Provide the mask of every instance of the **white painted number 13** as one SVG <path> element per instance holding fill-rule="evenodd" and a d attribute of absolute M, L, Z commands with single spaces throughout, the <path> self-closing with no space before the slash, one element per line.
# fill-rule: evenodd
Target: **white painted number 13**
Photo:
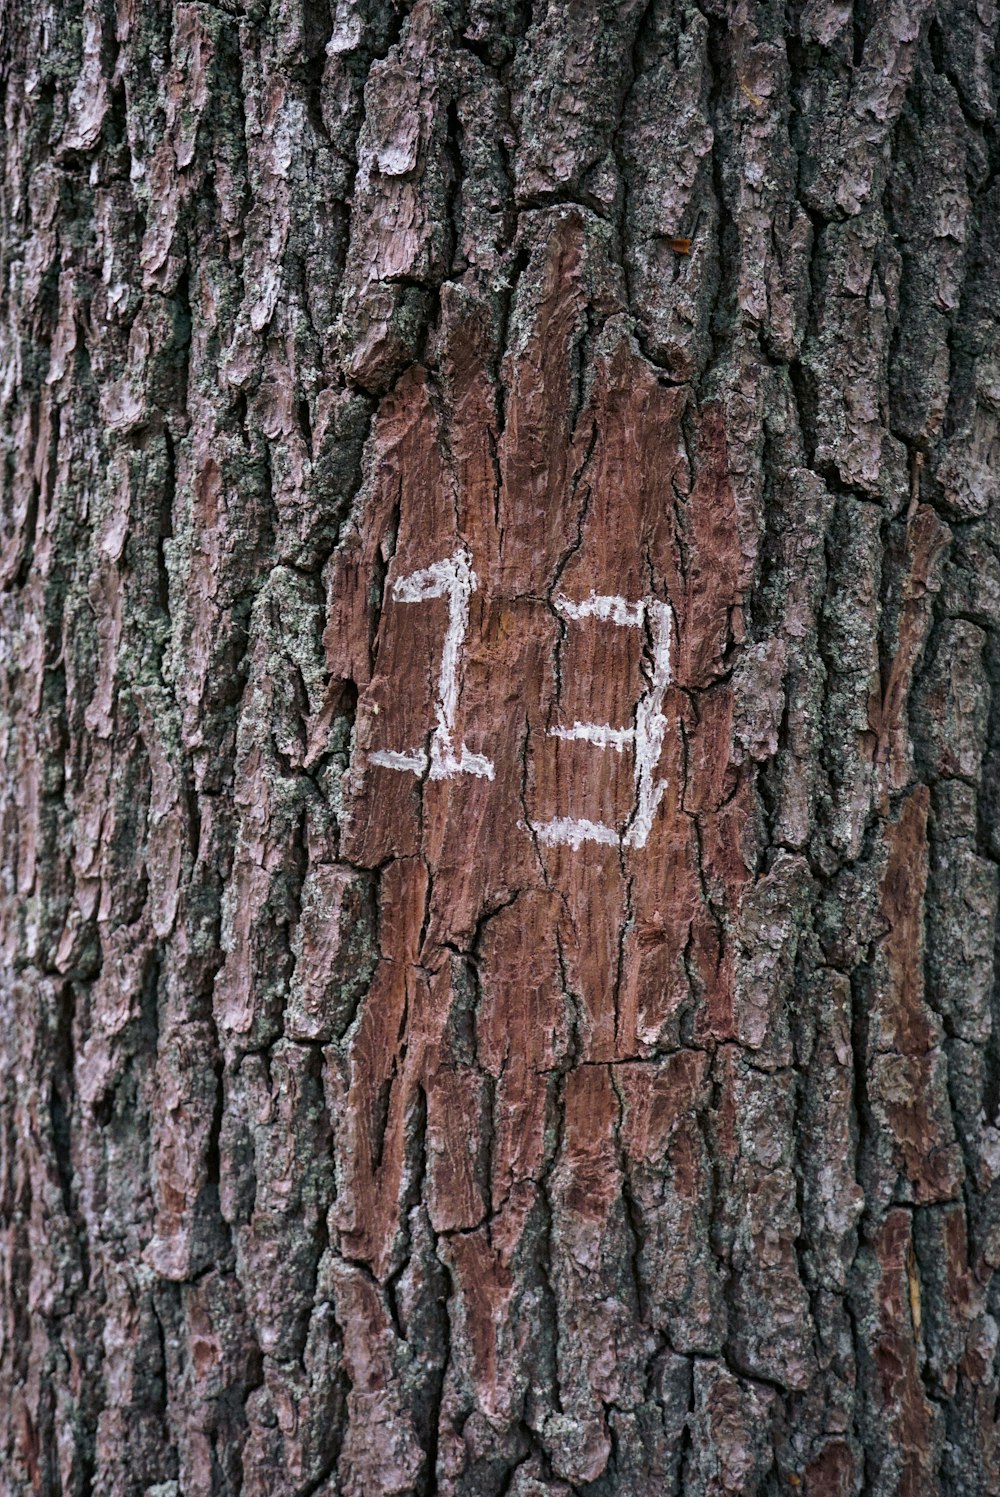
<path fill-rule="evenodd" d="M 584 841 L 638 848 L 645 847 L 657 808 L 666 789 L 666 780 L 654 776 L 668 724 L 662 706 L 670 679 L 671 605 L 651 599 L 630 602 L 618 596 L 593 594 L 578 603 L 560 594 L 555 601 L 556 611 L 567 620 L 594 618 L 616 626 L 640 629 L 648 635 L 647 688 L 637 705 L 633 727 L 617 728 L 609 724 L 576 722 L 572 727 L 549 729 L 549 736 L 587 741 L 597 748 L 621 752 L 627 745 L 634 748 L 635 804 L 623 834 L 607 823 L 564 817 L 531 826 L 540 844 L 579 847 Z M 395 580 L 392 597 L 399 602 L 417 602 L 448 598 L 448 623 L 441 657 L 435 727 L 428 752 L 420 746 L 406 751 L 379 750 L 369 755 L 372 764 L 440 779 L 464 773 L 494 779 L 494 762 L 453 741 L 458 700 L 458 664 L 469 621 L 469 598 L 478 585 L 469 554 L 461 548 L 449 558 Z"/>

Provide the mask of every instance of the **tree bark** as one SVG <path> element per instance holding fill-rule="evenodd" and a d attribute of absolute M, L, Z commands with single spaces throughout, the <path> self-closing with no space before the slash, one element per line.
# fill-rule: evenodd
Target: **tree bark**
<path fill-rule="evenodd" d="M 994 974 L 1000 840 L 1000 196 L 995 0 L 535 0 L 4 0 L 0 7 L 3 110 L 0 546 L 0 838 L 0 1493 L 126 1497 L 803 1493 L 805 1497 L 1000 1493 L 1000 996 Z"/>

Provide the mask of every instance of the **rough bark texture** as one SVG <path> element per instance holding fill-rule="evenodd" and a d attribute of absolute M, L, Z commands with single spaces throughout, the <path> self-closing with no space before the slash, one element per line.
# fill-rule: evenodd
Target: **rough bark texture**
<path fill-rule="evenodd" d="M 0 622 L 0 1492 L 128 1497 L 802 1493 L 809 1497 L 1000 1493 L 1000 994 L 994 977 L 1000 822 L 1000 196 L 995 0 L 535 0 L 219 0 L 7 0 L 0 8 L 3 91 Z"/>

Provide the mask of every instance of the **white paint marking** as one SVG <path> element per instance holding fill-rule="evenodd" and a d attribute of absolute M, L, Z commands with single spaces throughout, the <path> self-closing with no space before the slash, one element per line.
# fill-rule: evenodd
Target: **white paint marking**
<path fill-rule="evenodd" d="M 601 749 L 612 748 L 620 753 L 628 744 L 635 747 L 635 805 L 624 835 L 608 824 L 573 818 L 560 818 L 532 827 L 538 841 L 544 845 L 567 845 L 576 850 L 586 841 L 640 848 L 646 845 L 658 807 L 666 788 L 667 780 L 654 778 L 665 738 L 667 720 L 662 710 L 665 693 L 670 681 L 670 638 L 673 615 L 670 605 L 653 599 L 631 602 L 617 595 L 600 595 L 592 592 L 588 599 L 577 603 L 560 594 L 555 601 L 556 610 L 567 619 L 595 618 L 622 627 L 644 628 L 648 618 L 652 644 L 652 660 L 647 672 L 648 688 L 637 705 L 634 728 L 616 728 L 609 724 L 576 722 L 572 728 L 550 728 L 548 737 L 586 741 Z"/>
<path fill-rule="evenodd" d="M 430 754 L 421 748 L 403 752 L 380 750 L 369 755 L 370 762 L 389 768 L 421 774 L 428 770 L 432 781 L 464 773 L 493 780 L 495 772 L 493 763 L 486 756 L 471 753 L 464 743 L 455 750 L 454 731 L 458 705 L 460 656 L 469 621 L 469 598 L 479 583 L 466 550 L 460 548 L 451 557 L 397 579 L 393 587 L 393 600 L 404 603 L 415 603 L 447 597 L 448 601 L 448 624 L 442 649 L 436 709 L 437 724 L 430 740 Z"/>
<path fill-rule="evenodd" d="M 669 604 L 650 600 L 648 604 L 653 650 L 649 689 L 639 701 L 636 712 L 635 743 L 636 808 L 624 840 L 626 845 L 639 848 L 646 846 L 654 817 L 667 785 L 666 779 L 653 780 L 661 752 L 668 722 L 662 710 L 665 693 L 670 681 L 670 644 L 672 612 Z"/>
<path fill-rule="evenodd" d="M 620 838 L 616 829 L 606 824 L 583 819 L 567 818 L 558 818 L 532 828 L 539 842 L 545 845 L 567 845 L 576 851 L 584 841 L 619 846 Z"/>
<path fill-rule="evenodd" d="M 631 603 L 618 595 L 599 595 L 592 591 L 588 599 L 576 603 L 560 593 L 554 601 L 555 610 L 567 618 L 576 620 L 591 617 L 623 627 L 642 627 L 645 613 L 645 602 Z"/>
<path fill-rule="evenodd" d="M 399 752 L 390 750 L 380 750 L 373 752 L 369 755 L 369 762 L 377 765 L 402 771 L 410 771 L 419 775 L 423 773 L 427 766 L 427 754 L 422 750 L 417 749 L 410 753 Z"/>
<path fill-rule="evenodd" d="M 620 753 L 626 747 L 635 741 L 635 728 L 615 728 L 607 724 L 593 723 L 582 723 L 578 721 L 570 728 L 557 727 L 549 730 L 548 735 L 567 740 L 583 740 L 600 747 L 611 747 Z"/>

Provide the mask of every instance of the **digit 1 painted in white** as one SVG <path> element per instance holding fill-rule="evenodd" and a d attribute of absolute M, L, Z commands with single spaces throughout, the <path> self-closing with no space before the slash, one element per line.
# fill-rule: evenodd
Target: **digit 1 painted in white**
<path fill-rule="evenodd" d="M 458 700 L 458 670 L 460 653 L 469 624 L 469 599 L 478 584 L 468 552 L 460 548 L 450 557 L 395 580 L 392 596 L 396 602 L 413 603 L 447 597 L 448 601 L 448 622 L 441 658 L 436 712 L 437 724 L 431 738 L 429 755 L 422 747 L 402 752 L 380 749 L 369 756 L 369 763 L 420 775 L 429 769 L 429 779 L 441 779 L 464 773 L 494 779 L 494 764 L 484 756 L 471 753 L 464 744 L 455 751 L 454 732 Z"/>
<path fill-rule="evenodd" d="M 662 710 L 665 693 L 670 680 L 670 646 L 672 611 L 669 604 L 650 599 L 631 603 L 620 597 L 591 593 L 590 599 L 577 603 L 561 595 L 555 599 L 556 610 L 567 619 L 596 618 L 623 627 L 644 628 L 648 618 L 652 647 L 651 664 L 647 674 L 649 686 L 637 705 L 634 728 L 615 728 L 609 724 L 576 722 L 572 727 L 549 729 L 549 736 L 586 741 L 601 749 L 613 748 L 619 754 L 626 745 L 635 746 L 635 805 L 624 835 L 608 824 L 573 818 L 559 818 L 533 827 L 536 837 L 543 845 L 568 845 L 577 850 L 584 841 L 641 848 L 646 845 L 657 808 L 666 788 L 666 780 L 654 778 L 668 722 Z"/>

